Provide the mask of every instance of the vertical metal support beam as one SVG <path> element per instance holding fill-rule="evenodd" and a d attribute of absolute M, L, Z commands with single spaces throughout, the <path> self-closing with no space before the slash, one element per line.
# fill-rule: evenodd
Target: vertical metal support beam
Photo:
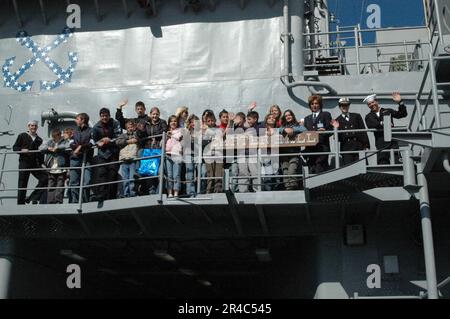
<path fill-rule="evenodd" d="M 305 36 L 302 34 L 305 33 L 305 7 L 304 3 L 300 1 L 300 4 L 298 16 L 299 39 L 297 39 L 298 43 L 298 64 L 297 68 L 300 75 L 303 75 L 303 71 L 305 71 L 305 52 L 303 51 L 305 48 Z"/>
<path fill-rule="evenodd" d="M 224 191 L 230 191 L 230 171 L 229 169 L 225 169 L 224 172 L 224 178 L 223 187 Z"/>
<path fill-rule="evenodd" d="M 127 0 L 122 0 L 123 8 L 125 13 L 125 17 L 128 18 L 129 18 L 129 12 L 127 2 Z"/>
<path fill-rule="evenodd" d="M 287 10 L 287 18 L 285 18 L 286 23 L 289 23 L 290 18 L 290 29 L 285 31 L 290 32 L 286 38 L 287 42 L 285 44 L 289 51 L 291 62 L 291 71 L 294 77 L 301 78 L 299 79 L 303 80 L 304 66 L 305 62 L 304 53 L 304 45 L 305 41 L 303 33 L 304 33 L 304 5 L 303 1 L 285 1 L 285 6 Z"/>
<path fill-rule="evenodd" d="M 356 60 L 357 74 L 360 74 L 361 70 L 360 69 L 360 64 L 359 47 L 359 32 L 357 27 L 355 27 L 354 30 L 354 34 L 355 48 Z"/>
<path fill-rule="evenodd" d="M 335 168 L 339 168 L 340 166 L 340 156 L 339 141 L 338 128 L 334 127 L 334 137 L 335 155 Z"/>
<path fill-rule="evenodd" d="M 86 163 L 87 153 L 86 151 L 83 155 L 83 157 L 81 169 L 80 185 L 79 190 L 79 195 L 78 202 L 79 206 L 78 211 L 80 213 L 82 212 L 83 194 L 84 179 L 85 169 Z"/>
<path fill-rule="evenodd" d="M 202 145 L 203 133 L 201 129 L 201 122 L 197 122 L 196 125 L 195 132 L 198 140 L 198 144 L 197 151 L 198 149 L 198 154 L 197 158 L 195 153 L 196 149 L 194 146 L 194 161 L 196 157 L 197 159 L 197 171 L 198 175 L 197 182 L 197 194 L 201 193 L 202 173 L 202 158 L 203 154 Z M 197 127 L 197 123 L 198 125 L 198 130 Z"/>
<path fill-rule="evenodd" d="M 9 288 L 10 282 L 10 277 L 12 265 L 10 260 L 4 257 L 0 257 L 0 299 L 7 299 L 8 297 Z"/>
<path fill-rule="evenodd" d="M 403 187 L 408 190 L 412 190 L 417 186 L 415 170 L 414 161 L 411 157 L 411 152 L 408 148 L 408 150 L 403 150 L 402 152 L 403 166 L 403 177 L 404 185 Z"/>
<path fill-rule="evenodd" d="M 0 173 L 0 186 L 2 185 L 3 181 L 3 177 L 6 161 L 7 153 L 5 149 L 5 153 L 3 155 L 2 165 Z"/>
<path fill-rule="evenodd" d="M 363 44 L 362 36 L 361 27 L 361 26 L 358 22 L 357 27 L 358 32 L 359 38 L 358 36 L 360 46 L 364 45 Z"/>
<path fill-rule="evenodd" d="M 437 22 L 439 38 L 439 42 L 442 43 L 443 39 L 442 24 L 440 12 L 440 2 L 439 0 L 435 0 L 434 2 L 436 18 Z"/>
<path fill-rule="evenodd" d="M 161 159 L 159 175 L 159 196 L 161 203 L 162 201 L 164 184 L 164 172 L 165 152 L 166 136 L 166 132 L 163 132 L 162 144 Z"/>
<path fill-rule="evenodd" d="M 309 0 L 309 6 L 310 12 L 308 24 L 309 33 L 315 33 L 315 7 L 316 1 L 314 0 Z M 310 35 L 309 40 L 308 38 L 309 45 L 309 49 L 316 49 L 316 37 L 318 37 L 318 35 Z M 309 64 L 315 64 L 315 63 L 314 59 L 318 52 L 316 50 L 312 51 L 309 52 L 311 52 Z"/>
<path fill-rule="evenodd" d="M 404 44 L 403 44 L 405 60 L 406 65 L 406 69 L 409 73 L 410 69 L 410 66 L 408 56 L 408 52 L 407 47 L 406 40 L 404 40 Z"/>
<path fill-rule="evenodd" d="M 391 148 L 389 149 L 390 157 L 390 163 L 391 165 L 395 165 L 396 164 L 395 159 L 395 152 L 393 148 Z"/>
<path fill-rule="evenodd" d="M 47 25 L 48 23 L 47 17 L 45 11 L 44 0 L 39 0 L 40 8 L 41 10 L 41 14 L 43 19 L 44 24 Z"/>
<path fill-rule="evenodd" d="M 284 0 L 283 11 L 283 21 L 284 21 L 282 38 L 284 43 L 284 70 L 283 75 L 287 77 L 287 81 L 285 82 L 289 82 L 290 76 L 290 46 L 289 25 L 289 2 L 288 0 Z"/>
<path fill-rule="evenodd" d="M 262 179 L 261 172 L 262 168 L 261 161 L 261 150 L 259 147 L 257 150 L 256 166 L 257 164 L 257 184 L 259 185 L 257 189 L 259 189 L 259 191 L 263 191 Z"/>
<path fill-rule="evenodd" d="M 388 115 L 383 116 L 383 127 L 384 141 L 389 142 L 393 141 L 392 140 L 392 131 L 391 120 L 391 116 L 390 114 Z"/>
<path fill-rule="evenodd" d="M 18 25 L 20 28 L 23 27 L 23 23 L 20 13 L 18 5 L 17 0 L 12 0 L 17 20 L 18 24 Z"/>
<path fill-rule="evenodd" d="M 433 54 L 431 51 L 429 54 L 429 67 L 431 79 L 431 85 L 433 102 L 434 106 L 435 116 L 436 128 L 440 128 L 441 126 L 441 120 L 439 106 L 439 99 L 437 91 L 436 79 L 436 75 L 434 61 Z"/>
<path fill-rule="evenodd" d="M 418 125 L 418 129 L 424 129 L 422 120 L 423 118 L 423 111 L 421 103 L 417 94 L 415 104 L 417 109 Z M 409 128 L 411 130 L 412 128 L 412 124 Z"/>
<path fill-rule="evenodd" d="M 428 299 L 438 299 L 438 295 L 435 260 L 433 238 L 431 219 L 430 201 L 429 198 L 427 181 L 420 163 L 417 166 L 417 175 L 418 183 L 420 187 L 419 194 L 421 220 L 424 254 L 426 273 L 427 287 Z"/>

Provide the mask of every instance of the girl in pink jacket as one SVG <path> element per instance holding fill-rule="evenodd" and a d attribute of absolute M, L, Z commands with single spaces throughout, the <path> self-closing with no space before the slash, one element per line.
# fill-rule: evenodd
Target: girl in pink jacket
<path fill-rule="evenodd" d="M 165 164 L 167 175 L 167 181 L 166 185 L 167 193 L 169 198 L 178 197 L 180 189 L 181 183 L 181 175 L 182 153 L 182 146 L 181 141 L 183 136 L 181 127 L 179 129 L 179 121 L 175 115 L 171 115 L 168 120 L 169 129 L 167 135 L 168 138 L 166 144 L 166 157 Z"/>

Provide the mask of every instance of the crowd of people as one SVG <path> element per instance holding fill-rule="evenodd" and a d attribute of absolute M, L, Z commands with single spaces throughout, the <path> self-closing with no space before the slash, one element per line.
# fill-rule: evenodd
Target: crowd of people
<path fill-rule="evenodd" d="M 278 105 L 271 105 L 263 119 L 257 111 L 255 102 L 244 112 L 233 113 L 223 110 L 216 116 L 212 109 L 204 110 L 200 117 L 189 113 L 188 107 L 179 107 L 166 121 L 160 118 L 160 110 L 154 106 L 147 114 L 145 104 L 140 101 L 135 104 L 136 117 L 127 119 L 121 111 L 128 101 L 120 102 L 113 120 L 109 108 L 100 108 L 99 121 L 90 128 L 88 114 L 80 113 L 75 117 L 76 128 L 67 128 L 62 132 L 57 127 L 51 131 L 51 139 L 44 141 L 37 135 L 38 121 L 29 121 L 27 132 L 19 134 L 13 148 L 19 155 L 19 170 L 17 204 L 34 203 L 62 203 L 66 187 L 69 203 L 95 201 L 159 193 L 161 186 L 169 197 L 194 196 L 198 193 L 219 193 L 223 191 L 224 170 L 228 170 L 231 178 L 230 187 L 233 192 L 284 190 L 300 189 L 300 179 L 296 176 L 304 165 L 308 166 L 310 173 L 317 174 L 329 170 L 330 134 L 320 134 L 317 145 L 302 147 L 295 146 L 280 148 L 275 161 L 273 156 L 265 156 L 259 161 L 251 160 L 252 150 L 248 148 L 235 149 L 232 153 L 209 147 L 214 139 L 243 134 L 253 136 L 278 134 L 289 140 L 295 140 L 296 136 L 306 131 L 332 131 L 336 128 L 345 131 L 339 134 L 340 150 L 347 153 L 341 154 L 344 166 L 360 159 L 358 153 L 370 147 L 367 133 L 353 130 L 378 129 L 374 134 L 376 149 L 399 148 L 394 142 L 386 142 L 382 131 L 384 114 L 399 119 L 408 115 L 400 94 L 394 91 L 392 100 L 398 104 L 398 110 L 380 107 L 376 95 L 369 95 L 364 101 L 371 110 L 365 117 L 365 124 L 360 114 L 349 112 L 350 100 L 344 97 L 339 100 L 340 115 L 335 119 L 323 107 L 322 97 L 318 95 L 309 96 L 308 102 L 311 113 L 303 119 L 297 119 L 293 111 L 289 109 L 283 112 Z M 27 198 L 27 189 L 30 173 L 38 180 L 38 184 Z M 380 152 L 377 159 L 379 164 L 390 164 L 389 153 Z M 158 176 L 162 165 L 164 169 L 164 185 L 160 185 Z M 161 152 L 165 154 L 164 163 L 160 163 Z M 83 193 L 78 193 L 83 182 Z M 202 149 L 199 158 L 197 148 Z"/>

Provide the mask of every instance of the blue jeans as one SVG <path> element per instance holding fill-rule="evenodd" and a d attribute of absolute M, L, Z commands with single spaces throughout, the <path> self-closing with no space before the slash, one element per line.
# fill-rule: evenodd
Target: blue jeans
<path fill-rule="evenodd" d="M 166 184 L 167 190 L 171 190 L 178 191 L 180 190 L 181 182 L 181 163 L 176 161 L 173 161 L 171 157 L 167 155 L 165 163 L 166 165 L 167 178 L 167 182 Z"/>
<path fill-rule="evenodd" d="M 185 165 L 186 173 L 185 171 L 186 189 L 186 194 L 189 195 L 195 195 L 196 193 L 196 184 L 194 181 L 194 176 L 195 168 L 196 164 L 192 162 L 186 162 Z"/>
<path fill-rule="evenodd" d="M 69 185 L 71 194 L 70 201 L 72 203 L 79 203 L 79 189 L 81 177 L 81 169 L 71 169 L 69 175 Z M 91 180 L 91 168 L 86 168 L 84 171 L 84 175 L 83 186 L 89 185 Z M 82 165 L 82 159 L 70 158 L 70 167 L 81 167 Z M 83 202 L 88 202 L 90 197 L 90 188 L 83 188 Z M 86 162 L 86 165 L 91 165 L 91 162 Z"/>
<path fill-rule="evenodd" d="M 120 169 L 120 173 L 124 181 L 123 183 L 122 196 L 127 197 L 133 197 L 135 196 L 134 183 L 133 177 L 135 173 L 136 162 L 133 162 L 129 163 L 122 163 Z M 131 182 L 126 180 L 131 179 Z"/>

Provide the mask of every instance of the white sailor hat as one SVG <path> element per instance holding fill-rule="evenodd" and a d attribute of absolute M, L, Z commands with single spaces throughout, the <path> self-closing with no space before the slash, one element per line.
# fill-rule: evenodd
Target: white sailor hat
<path fill-rule="evenodd" d="M 349 98 L 347 97 L 342 97 L 341 99 L 340 97 L 338 104 L 339 102 L 339 105 L 343 104 L 347 105 L 351 104 Z"/>
<path fill-rule="evenodd" d="M 367 96 L 363 101 L 363 102 L 368 103 L 373 102 L 377 98 L 376 94 L 374 94 Z"/>
<path fill-rule="evenodd" d="M 27 123 L 28 127 L 30 125 L 38 125 L 38 121 L 36 120 L 31 120 Z"/>

